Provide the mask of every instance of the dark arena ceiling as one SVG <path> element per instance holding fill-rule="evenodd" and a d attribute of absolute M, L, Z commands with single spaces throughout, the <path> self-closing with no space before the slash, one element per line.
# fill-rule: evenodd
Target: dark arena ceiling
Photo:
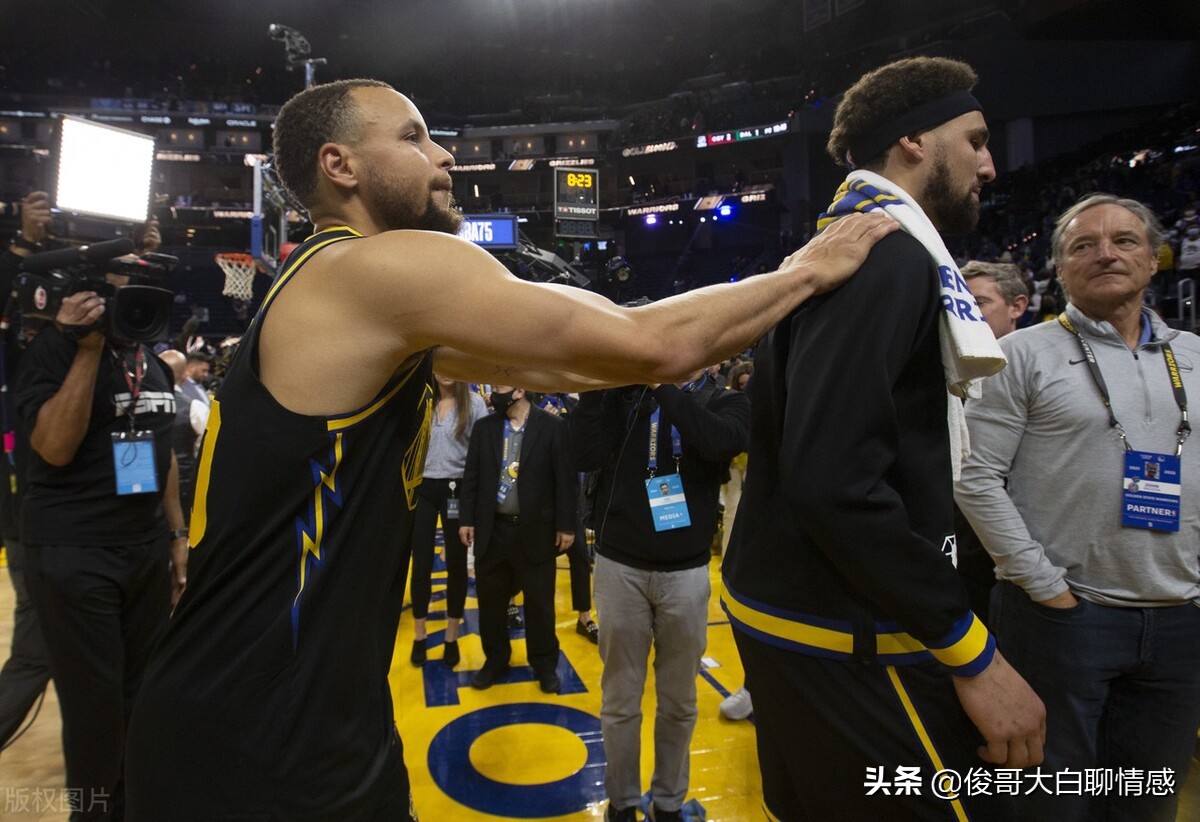
<path fill-rule="evenodd" d="M 638 264 L 639 293 L 653 297 L 751 272 L 760 261 L 801 241 L 844 173 L 823 153 L 836 98 L 862 72 L 903 56 L 930 54 L 967 59 L 980 72 L 978 95 L 987 107 L 996 167 L 1006 172 L 987 201 L 981 228 L 1017 244 L 1039 236 L 1028 215 L 1045 197 L 1032 163 L 1066 157 L 1078 167 L 1105 158 L 1131 168 L 1156 152 L 1196 151 L 1194 112 L 1200 108 L 1200 0 L 786 0 L 0 0 L 0 237 L 17 229 L 20 197 L 54 185 L 56 121 L 64 113 L 153 134 L 157 148 L 151 204 L 169 249 L 183 258 L 181 289 L 198 290 L 203 277 L 220 278 L 211 254 L 252 248 L 253 161 L 269 152 L 274 111 L 306 84 L 295 41 L 268 35 L 273 24 L 301 34 L 319 82 L 356 77 L 383 79 L 414 99 L 438 140 L 455 155 L 454 194 L 464 213 L 518 217 L 522 250 L 505 261 L 519 277 L 558 281 L 564 276 L 601 287 L 609 258 L 618 252 Z M 597 171 L 597 220 L 565 220 L 556 209 L 558 176 L 577 164 Z M 277 225 L 288 204 L 279 186 L 268 186 L 264 261 L 306 231 L 302 217 Z M 82 242 L 129 229 L 62 215 L 54 233 Z M 211 330 L 244 328 L 215 297 Z M 722 199 L 745 211 L 714 228 Z M 1055 180 L 1056 167 L 1043 164 L 1039 172 Z M 1114 138 L 1136 128 L 1132 143 Z"/>
<path fill-rule="evenodd" d="M 387 80 L 414 97 L 426 113 L 454 118 L 551 106 L 586 115 L 612 115 L 620 106 L 665 97 L 691 78 L 724 73 L 741 81 L 806 74 L 842 60 L 851 71 L 854 54 L 867 50 L 895 55 L 940 39 L 1194 39 L 1200 29 L 1200 2 L 1177 0 L 1134 4 L 1121 0 L 693 0 L 26 0 L 0 2 L 0 92 L 76 95 L 170 95 L 185 99 L 236 98 L 259 103 L 279 103 L 303 86 L 303 71 L 287 71 L 283 44 L 266 36 L 270 23 L 287 25 L 307 37 L 314 56 L 329 61 L 316 72 L 318 81 L 364 75 Z M 805 32 L 806 12 L 831 8 L 832 23 Z"/>

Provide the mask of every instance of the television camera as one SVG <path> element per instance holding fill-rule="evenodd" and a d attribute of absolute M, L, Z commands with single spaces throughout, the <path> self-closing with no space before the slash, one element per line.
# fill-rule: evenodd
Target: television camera
<path fill-rule="evenodd" d="M 82 335 L 98 328 L 110 339 L 128 342 L 154 343 L 167 339 L 174 294 L 161 286 L 179 259 L 169 255 L 152 253 L 135 258 L 127 256 L 133 249 L 132 241 L 123 238 L 104 242 L 34 254 L 24 258 L 13 292 L 23 318 L 54 321 L 65 297 L 83 291 L 93 291 L 105 300 L 105 313 L 95 327 L 72 327 L 71 333 Z M 107 273 L 129 277 L 129 285 L 117 286 L 107 280 Z"/>

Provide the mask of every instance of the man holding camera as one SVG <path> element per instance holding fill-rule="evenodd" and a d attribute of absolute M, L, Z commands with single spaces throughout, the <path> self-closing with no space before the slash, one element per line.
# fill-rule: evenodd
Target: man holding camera
<path fill-rule="evenodd" d="M 42 330 L 28 348 L 21 366 L 16 403 L 21 426 L 31 445 L 21 535 L 28 552 L 28 584 L 45 639 L 62 711 L 64 748 L 73 819 L 108 819 L 121 812 L 120 784 L 127 717 L 148 658 L 184 585 L 188 549 L 170 437 L 175 409 L 172 373 L 144 343 L 113 339 L 105 314 L 107 301 L 91 290 L 64 297 L 53 324 Z M 108 281 L 119 289 L 129 278 L 110 274 Z"/>

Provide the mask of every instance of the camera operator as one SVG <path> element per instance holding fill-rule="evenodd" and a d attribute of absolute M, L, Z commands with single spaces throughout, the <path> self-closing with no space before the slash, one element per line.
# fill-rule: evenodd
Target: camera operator
<path fill-rule="evenodd" d="M 21 200 L 21 228 L 12 239 L 8 251 L 17 258 L 23 258 L 32 253 L 43 250 L 49 238 L 48 230 L 52 217 L 49 193 L 42 191 L 32 191 Z"/>
<path fill-rule="evenodd" d="M 20 504 L 24 489 L 28 442 L 15 431 L 16 421 L 11 389 L 23 353 L 18 331 L 21 325 L 11 323 L 0 331 L 0 359 L 4 368 L 0 373 L 0 422 L 3 428 L 5 455 L 0 462 L 4 475 L 0 480 L 0 537 L 4 543 L 15 600 L 10 656 L 0 671 L 0 749 L 11 741 L 50 680 L 50 665 L 35 610 L 29 597 L 25 574 L 25 549 L 20 540 Z M 23 197 L 21 205 L 21 228 L 0 257 L 0 295 L 9 295 L 24 258 L 41 249 L 48 241 L 47 228 L 51 219 L 50 200 L 47 192 L 35 191 Z M 31 334 L 32 324 L 24 331 Z"/>
<path fill-rule="evenodd" d="M 162 244 L 162 240 L 159 222 L 156 217 L 151 217 L 148 221 L 138 227 L 133 234 L 133 240 L 135 244 L 135 254 L 139 256 L 144 254 L 158 252 Z"/>
<path fill-rule="evenodd" d="M 28 585 L 44 635 L 61 704 L 68 791 L 75 804 L 71 819 L 120 819 L 122 800 L 120 783 L 126 722 L 148 658 L 184 585 L 188 547 L 178 488 L 178 468 L 170 447 L 175 408 L 172 374 L 146 344 L 113 339 L 101 330 L 107 300 L 87 289 L 64 297 L 52 323 L 42 330 L 26 350 L 18 380 L 17 411 L 31 446 L 21 534 L 28 551 Z M 118 290 L 129 282 L 127 275 L 108 274 L 105 279 Z"/>

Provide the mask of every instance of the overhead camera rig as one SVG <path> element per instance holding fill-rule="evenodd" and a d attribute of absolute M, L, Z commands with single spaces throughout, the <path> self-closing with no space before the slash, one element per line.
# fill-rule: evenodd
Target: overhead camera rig
<path fill-rule="evenodd" d="M 265 267 L 269 273 L 275 274 L 280 262 L 280 249 L 287 240 L 287 215 L 289 210 L 301 211 L 299 204 L 295 203 L 278 177 L 273 164 L 273 156 L 264 161 L 258 160 L 253 161 L 253 209 L 251 221 L 251 256 Z M 279 24 L 269 24 L 267 33 L 271 39 L 283 42 L 288 69 L 303 65 L 305 69 L 305 89 L 315 86 L 315 67 L 328 64 L 326 58 L 312 58 L 309 41 L 297 29 Z M 264 198 L 277 216 L 277 224 L 267 229 L 264 225 Z M 274 236 L 269 248 L 264 242 L 264 232 Z"/>
<path fill-rule="evenodd" d="M 282 41 L 285 46 L 287 62 L 289 68 L 301 65 L 305 66 L 306 78 L 306 88 L 311 88 L 315 83 L 315 70 L 317 65 L 325 65 L 328 61 L 324 58 L 312 58 L 310 45 L 306 38 L 296 29 L 279 24 L 270 24 L 268 28 L 268 34 L 271 39 Z"/>

